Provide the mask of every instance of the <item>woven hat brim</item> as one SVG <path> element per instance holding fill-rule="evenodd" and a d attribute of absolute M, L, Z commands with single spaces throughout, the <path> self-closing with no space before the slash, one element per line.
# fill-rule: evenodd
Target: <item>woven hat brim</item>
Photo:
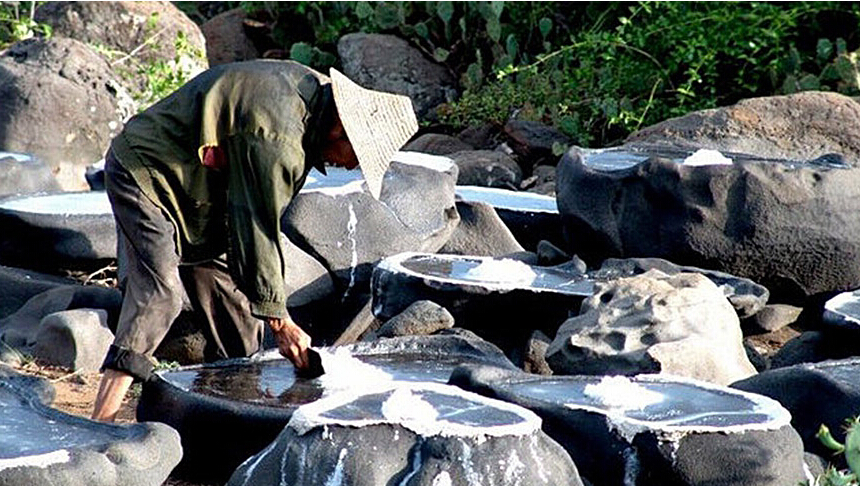
<path fill-rule="evenodd" d="M 330 73 L 335 104 L 347 136 L 358 159 L 360 168 L 370 191 L 374 198 L 379 198 L 383 179 L 393 155 L 418 131 L 418 124 L 411 99 L 405 96 L 371 90 L 360 86 L 332 67 Z"/>

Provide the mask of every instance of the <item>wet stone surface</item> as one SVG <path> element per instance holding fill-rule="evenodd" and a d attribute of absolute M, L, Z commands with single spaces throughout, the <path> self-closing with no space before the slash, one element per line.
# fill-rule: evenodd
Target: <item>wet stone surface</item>
<path fill-rule="evenodd" d="M 265 362 L 219 366 L 209 366 L 163 373 L 161 375 L 166 381 L 187 391 L 221 398 L 277 407 L 293 407 L 314 401 L 328 394 L 346 387 L 349 383 L 345 380 L 327 384 L 326 377 L 311 379 L 296 377 L 294 366 L 285 360 L 270 360 Z M 376 368 L 395 381 L 422 381 L 445 383 L 455 367 L 463 362 L 463 358 L 458 356 L 444 356 L 431 359 L 417 355 L 379 355 L 375 356 L 355 356 L 361 362 Z"/>
<path fill-rule="evenodd" d="M 47 453 L 63 449 L 80 447 L 99 448 L 117 440 L 128 439 L 134 435 L 132 430 L 127 429 L 100 427 L 89 422 L 74 420 L 63 420 L 56 416 L 49 415 L 38 408 L 34 408 L 29 397 L 23 396 L 20 392 L 0 381 L 0 460 Z"/>

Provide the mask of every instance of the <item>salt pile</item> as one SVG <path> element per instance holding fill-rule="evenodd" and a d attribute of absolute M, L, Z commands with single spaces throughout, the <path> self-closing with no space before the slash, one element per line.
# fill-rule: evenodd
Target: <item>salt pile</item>
<path fill-rule="evenodd" d="M 534 281 L 537 275 L 530 266 L 522 262 L 510 259 L 488 259 L 482 261 L 480 264 L 466 271 L 463 276 L 468 279 L 489 282 L 500 282 L 529 285 Z"/>
<path fill-rule="evenodd" d="M 662 402 L 664 398 L 662 394 L 647 389 L 623 376 L 605 376 L 599 383 L 586 385 L 584 389 L 584 395 L 596 400 L 601 404 L 613 410 L 641 410 L 647 406 Z"/>
<path fill-rule="evenodd" d="M 683 165 L 692 166 L 721 165 L 732 165 L 733 163 L 732 159 L 725 157 L 723 154 L 716 150 L 706 149 L 700 149 L 685 159 L 684 158 Z"/>

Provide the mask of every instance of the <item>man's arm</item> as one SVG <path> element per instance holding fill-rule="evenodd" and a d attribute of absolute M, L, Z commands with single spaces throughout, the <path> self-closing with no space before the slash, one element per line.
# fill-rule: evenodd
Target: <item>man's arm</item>
<path fill-rule="evenodd" d="M 272 141 L 259 135 L 236 136 L 226 146 L 226 156 L 229 161 L 228 212 L 229 217 L 228 252 L 229 265 L 239 286 L 249 299 L 252 313 L 266 321 L 272 330 L 282 354 L 299 367 L 305 366 L 307 362 L 306 352 L 311 339 L 290 317 L 286 309 L 285 268 L 284 252 L 281 243 L 280 217 L 292 198 L 296 185 L 304 170 L 304 153 L 301 145 L 302 133 L 298 132 Z"/>

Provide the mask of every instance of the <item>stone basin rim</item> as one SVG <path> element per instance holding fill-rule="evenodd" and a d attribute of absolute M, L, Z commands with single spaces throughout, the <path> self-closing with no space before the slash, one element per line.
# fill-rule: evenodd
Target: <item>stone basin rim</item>
<path fill-rule="evenodd" d="M 754 423 L 721 427 L 710 425 L 675 425 L 661 421 L 650 421 L 627 417 L 623 413 L 589 405 L 566 404 L 560 405 L 567 409 L 591 412 L 605 416 L 612 423 L 623 429 L 652 430 L 668 435 L 698 433 L 743 433 L 751 431 L 774 431 L 791 424 L 791 414 L 779 402 L 769 397 L 686 377 L 668 374 L 640 374 L 633 376 L 626 376 L 634 383 L 664 383 L 688 385 L 699 388 L 739 396 L 754 404 L 754 408 L 748 412 L 767 415 L 771 419 L 763 423 Z M 581 375 L 558 375 L 546 378 L 527 377 L 513 378 L 499 385 L 503 387 L 507 383 L 520 384 L 550 380 L 599 382 L 605 376 Z M 544 403 L 551 403 L 536 397 L 528 396 L 528 400 Z"/>
<path fill-rule="evenodd" d="M 210 404 L 223 408 L 234 409 L 238 404 L 243 408 L 252 409 L 264 414 L 288 415 L 300 405 L 287 406 L 249 401 L 239 401 L 214 395 L 186 389 L 163 375 L 173 372 L 192 372 L 200 370 L 224 368 L 254 364 L 265 364 L 280 361 L 290 365 L 289 360 L 281 356 L 277 348 L 271 348 L 249 357 L 230 358 L 209 363 L 194 364 L 172 369 L 157 370 L 153 372 L 153 380 L 158 380 L 159 384 L 186 395 L 194 396 L 196 400 L 202 400 Z M 429 356 L 431 353 L 421 353 L 418 349 L 413 350 L 391 351 L 381 347 L 378 349 L 370 348 L 354 354 L 355 357 L 370 356 L 400 355 L 405 356 Z M 488 365 L 501 366 L 490 357 L 481 357 L 480 355 L 468 356 L 464 354 L 464 358 L 468 357 L 473 362 L 478 362 Z M 339 346 L 329 346 L 315 349 L 335 349 Z M 389 383 L 412 383 L 396 380 Z M 350 348 L 356 344 L 341 346 Z"/>
<path fill-rule="evenodd" d="M 469 185 L 457 185 L 454 192 L 466 202 L 483 202 L 497 209 L 514 212 L 551 214 L 558 215 L 557 200 L 553 197 L 545 195 L 523 191 L 515 191 L 507 189 Z M 484 194 L 506 196 L 519 199 L 550 203 L 556 205 L 555 209 L 540 208 L 534 207 L 518 207 L 513 205 L 497 204 L 481 199 L 465 197 L 470 194 Z"/>
<path fill-rule="evenodd" d="M 732 164 L 685 165 L 680 163 L 678 159 L 684 159 L 697 151 L 708 147 L 677 147 L 658 145 L 641 144 L 630 147 L 617 147 L 595 148 L 572 147 L 568 153 L 575 151 L 583 156 L 580 161 L 581 165 L 592 171 L 603 173 L 619 172 L 632 169 L 652 158 L 669 159 L 684 166 L 688 170 L 704 169 L 711 170 L 729 170 L 738 165 L 762 163 L 771 164 L 777 164 L 788 169 L 794 170 L 806 168 L 833 169 L 851 170 L 857 168 L 845 163 L 829 163 L 823 162 L 818 164 L 810 163 L 832 154 L 823 154 L 816 159 L 804 160 L 798 160 L 764 157 L 753 154 L 728 151 L 717 149 L 711 149 L 732 160 Z M 590 165 L 585 161 L 588 156 L 604 154 L 606 153 L 629 154 L 638 158 L 643 157 L 640 161 L 633 163 L 626 167 L 614 169 L 604 169 Z"/>
<path fill-rule="evenodd" d="M 0 197 L 0 213 L 12 215 L 21 215 L 30 218 L 56 218 L 60 217 L 64 219 L 83 218 L 89 219 L 96 218 L 104 218 L 109 217 L 113 220 L 113 211 L 107 196 L 106 190 L 93 190 L 91 191 L 77 191 L 61 192 L 53 191 L 47 192 L 43 191 L 25 194 L 10 195 L 4 197 Z M 59 198 L 62 197 L 78 198 L 83 197 L 92 198 L 96 200 L 104 199 L 107 203 L 106 207 L 107 211 L 87 212 L 38 211 L 28 210 L 22 207 L 13 207 L 17 203 L 29 199 L 38 200 L 36 199 Z"/>
<path fill-rule="evenodd" d="M 398 273 L 428 281 L 432 281 L 444 284 L 477 289 L 486 289 L 502 293 L 517 290 L 526 289 L 535 293 L 548 293 L 561 294 L 584 298 L 593 294 L 584 292 L 570 291 L 560 288 L 549 289 L 541 287 L 530 287 L 514 282 L 494 282 L 442 277 L 418 272 L 405 267 L 402 263 L 415 257 L 436 259 L 442 261 L 473 260 L 482 262 L 487 261 L 500 260 L 499 258 L 479 256 L 438 254 L 412 251 L 413 252 L 404 252 L 384 258 L 377 264 L 377 268 L 393 273 Z M 533 268 L 553 268 L 551 267 L 538 267 L 526 264 Z M 576 282 L 581 282 L 588 279 L 583 279 Z"/>
<path fill-rule="evenodd" d="M 452 385 L 429 382 L 389 382 L 356 391 L 343 391 L 299 407 L 294 412 L 287 426 L 300 435 L 304 435 L 312 430 L 332 426 L 359 427 L 378 425 L 399 425 L 421 436 L 465 437 L 480 440 L 487 437 L 518 436 L 528 435 L 540 431 L 542 422 L 538 415 L 526 408 L 516 404 L 483 396 Z M 334 419 L 329 423 L 314 423 L 325 412 L 350 403 L 361 397 L 369 395 L 397 391 L 397 390 L 420 391 L 429 391 L 447 395 L 454 395 L 511 413 L 521 418 L 521 422 L 511 424 L 483 427 L 475 431 L 476 427 L 447 422 L 452 425 L 446 430 L 429 432 L 418 427 L 385 418 L 375 418 L 337 423 Z"/>

